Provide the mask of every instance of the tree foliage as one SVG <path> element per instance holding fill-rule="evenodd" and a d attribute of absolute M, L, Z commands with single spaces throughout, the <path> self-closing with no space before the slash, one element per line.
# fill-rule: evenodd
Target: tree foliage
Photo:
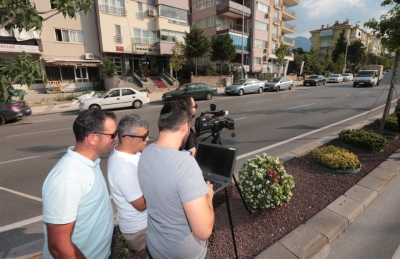
<path fill-rule="evenodd" d="M 311 47 L 310 52 L 309 50 L 308 57 L 309 69 L 313 69 L 314 67 L 315 65 L 316 67 L 316 62 L 318 61 L 319 53 L 319 49 L 317 48 Z"/>
<path fill-rule="evenodd" d="M 193 27 L 190 32 L 190 33 L 185 32 L 185 38 L 184 36 L 186 48 L 186 56 L 189 60 L 189 58 L 193 58 L 195 61 L 195 74 L 197 77 L 197 59 L 204 56 L 207 52 L 209 52 L 211 48 L 211 44 L 209 40 L 203 35 L 203 30 L 194 26 Z"/>
<path fill-rule="evenodd" d="M 338 39 L 337 40 L 335 44 L 335 47 L 333 51 L 332 52 L 332 60 L 335 64 L 337 60 L 339 56 L 339 55 L 346 52 L 346 46 L 347 44 L 345 36 L 345 31 L 343 30 L 340 34 Z"/>
<path fill-rule="evenodd" d="M 345 66 L 345 54 L 343 53 L 341 53 L 337 59 L 335 64 L 336 64 L 337 73 L 342 74 L 343 72 L 343 70 Z"/>
<path fill-rule="evenodd" d="M 103 59 L 103 68 L 105 75 L 109 77 L 113 77 L 117 72 L 119 68 L 114 62 L 107 58 Z M 143 75 L 138 75 L 141 76 Z"/>
<path fill-rule="evenodd" d="M 178 80 L 177 74 L 182 68 L 185 63 L 185 55 L 186 57 L 185 50 L 185 45 L 175 40 L 175 44 L 173 48 L 171 49 L 172 51 L 172 55 L 170 59 L 170 67 L 174 70 L 176 71 L 176 80 Z"/>
<path fill-rule="evenodd" d="M 324 56 L 323 59 L 323 68 L 325 71 L 328 70 L 328 69 L 332 62 L 332 55 L 330 51 L 327 51 Z"/>
<path fill-rule="evenodd" d="M 350 42 L 352 43 L 348 46 L 347 59 L 347 63 L 350 63 L 351 70 L 354 72 L 356 69 L 361 63 L 364 58 L 365 54 L 365 47 L 361 40 L 357 40 L 357 41 Z"/>
<path fill-rule="evenodd" d="M 236 49 L 234 45 L 233 44 L 233 40 L 230 36 L 229 34 L 225 34 L 220 38 L 218 38 L 214 35 L 211 39 L 211 60 L 214 61 L 220 60 L 221 62 L 220 74 L 222 75 L 222 67 L 225 61 L 230 61 L 235 57 L 236 53 Z"/>
<path fill-rule="evenodd" d="M 288 46 L 284 44 L 280 44 L 278 48 L 275 49 L 275 54 L 277 58 L 276 61 L 277 64 L 282 65 L 284 60 L 284 59 L 288 53 L 289 52 L 288 47 Z"/>

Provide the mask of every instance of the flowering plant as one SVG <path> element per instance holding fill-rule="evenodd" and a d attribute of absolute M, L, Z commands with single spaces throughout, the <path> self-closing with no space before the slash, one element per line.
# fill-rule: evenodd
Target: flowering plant
<path fill-rule="evenodd" d="M 280 206 L 284 206 L 291 200 L 292 196 L 291 190 L 295 185 L 293 176 L 287 174 L 282 164 L 277 157 L 275 158 L 264 153 L 263 155 L 259 156 L 258 155 L 251 159 L 248 159 L 242 166 L 239 172 L 240 188 L 244 199 L 252 208 L 264 208 L 273 210 Z"/>

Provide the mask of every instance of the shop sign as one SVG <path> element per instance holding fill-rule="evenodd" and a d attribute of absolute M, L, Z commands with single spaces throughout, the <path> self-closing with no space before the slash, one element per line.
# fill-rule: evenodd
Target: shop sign
<path fill-rule="evenodd" d="M 124 47 L 122 46 L 116 46 L 116 51 L 122 51 L 123 52 L 124 51 Z"/>
<path fill-rule="evenodd" d="M 0 52 L 19 52 L 36 53 L 40 53 L 38 46 L 24 45 L 3 44 L 0 44 Z"/>

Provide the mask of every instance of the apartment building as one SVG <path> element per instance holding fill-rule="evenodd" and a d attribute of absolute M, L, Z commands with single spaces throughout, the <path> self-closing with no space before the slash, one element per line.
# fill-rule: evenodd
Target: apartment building
<path fill-rule="evenodd" d="M 136 0 L 132 1 L 116 0 L 96 0 L 96 11 L 98 15 L 97 25 L 99 29 L 99 36 L 100 50 L 104 56 L 111 59 L 119 68 L 118 75 L 128 75 L 137 70 L 140 66 L 146 76 L 149 71 L 162 72 L 167 69 L 174 44 L 174 40 L 184 42 L 184 38 L 185 32 L 189 32 L 188 15 L 189 6 L 188 1 L 160 0 Z"/>
<path fill-rule="evenodd" d="M 205 37 L 219 36 L 228 33 L 233 40 L 236 50 L 236 55 L 234 62 L 242 63 L 242 55 L 243 57 L 243 63 L 247 72 L 251 74 L 268 73 L 274 73 L 278 72 L 279 68 L 276 64 L 276 57 L 273 51 L 281 44 L 285 44 L 289 46 L 294 46 L 294 40 L 286 37 L 296 31 L 296 26 L 292 25 L 288 22 L 297 18 L 297 13 L 288 8 L 299 4 L 299 0 L 261 0 L 257 1 L 249 0 L 235 0 L 231 1 L 215 0 L 190 0 L 189 2 L 191 13 L 189 17 L 190 24 L 203 29 Z M 285 65 L 294 58 L 289 54 L 285 60 Z M 199 65 L 209 58 L 199 59 Z"/>

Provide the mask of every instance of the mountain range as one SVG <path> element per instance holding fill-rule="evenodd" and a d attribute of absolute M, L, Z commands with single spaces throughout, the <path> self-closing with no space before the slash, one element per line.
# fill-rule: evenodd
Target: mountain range
<path fill-rule="evenodd" d="M 309 38 L 304 37 L 300 36 L 294 38 L 295 42 L 295 46 L 292 48 L 301 48 L 305 51 L 309 51 L 311 47 L 311 43 Z"/>

